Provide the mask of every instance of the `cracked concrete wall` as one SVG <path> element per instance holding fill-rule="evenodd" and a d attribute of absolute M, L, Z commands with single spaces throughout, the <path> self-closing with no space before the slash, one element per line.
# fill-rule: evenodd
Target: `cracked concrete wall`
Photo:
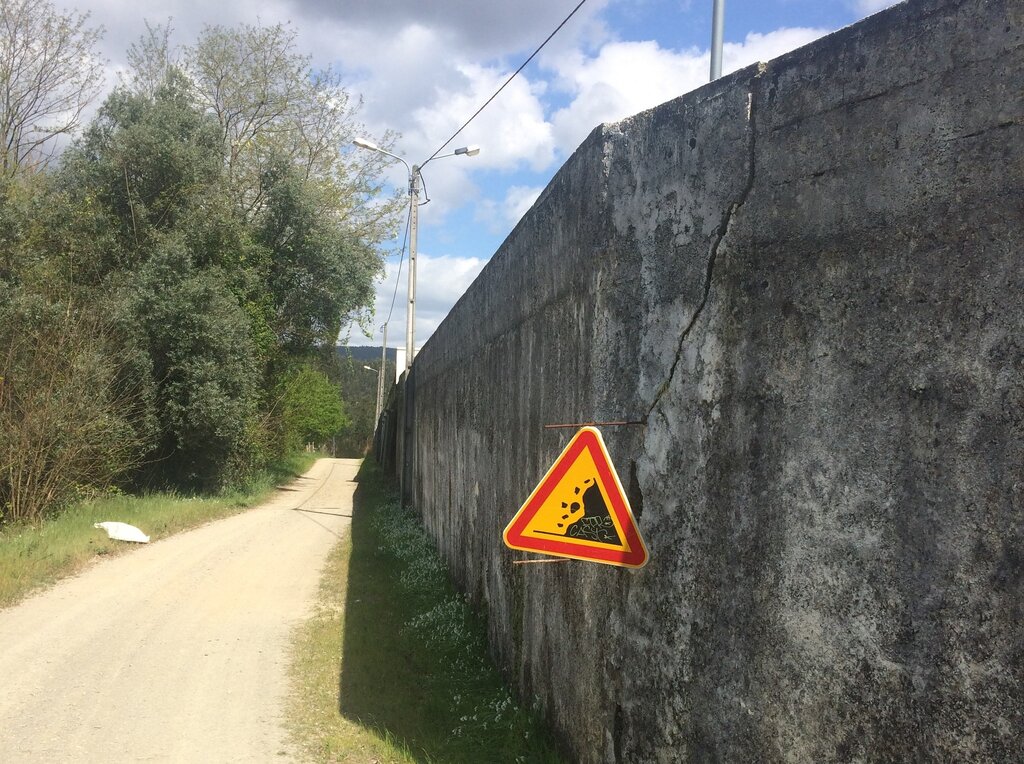
<path fill-rule="evenodd" d="M 929 0 L 903 4 L 765 65 L 751 67 L 624 122 L 598 128 L 569 160 L 421 352 L 414 366 L 410 490 L 460 586 L 487 612 L 493 651 L 526 698 L 535 698 L 576 760 L 586 762 L 751 761 L 1009 761 L 1019 756 L 1024 728 L 1024 154 L 1024 5 L 1017 0 Z M 648 567 L 635 572 L 593 564 L 513 565 L 525 556 L 502 546 L 501 531 L 572 434 L 544 423 L 627 419 L 644 425 L 603 430 L 652 556 Z"/>

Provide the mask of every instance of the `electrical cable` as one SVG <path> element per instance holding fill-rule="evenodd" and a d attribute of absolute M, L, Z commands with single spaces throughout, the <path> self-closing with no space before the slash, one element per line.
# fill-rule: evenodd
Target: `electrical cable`
<path fill-rule="evenodd" d="M 420 170 L 431 161 L 455 139 L 504 89 L 533 59 L 576 13 L 584 5 L 587 0 L 581 0 L 576 6 L 545 40 L 475 113 L 443 144 L 425 161 L 418 166 Z"/>
<path fill-rule="evenodd" d="M 429 194 L 427 190 L 426 181 L 421 171 L 417 170 L 420 180 L 421 185 L 423 189 L 424 201 L 419 204 L 419 206 L 423 206 L 430 202 Z"/>
<path fill-rule="evenodd" d="M 409 228 L 411 221 L 411 206 L 406 218 L 405 230 L 398 269 L 396 276 L 396 281 L 390 308 L 389 309 L 388 317 L 382 325 L 382 329 L 389 325 L 397 297 L 398 286 L 401 280 L 401 274 L 408 240 Z"/>

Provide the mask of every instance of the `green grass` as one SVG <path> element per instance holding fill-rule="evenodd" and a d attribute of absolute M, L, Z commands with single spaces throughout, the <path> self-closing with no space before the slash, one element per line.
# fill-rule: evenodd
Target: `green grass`
<path fill-rule="evenodd" d="M 12 605 L 34 591 L 82 569 L 98 557 L 122 553 L 135 548 L 134 544 L 110 540 L 104 531 L 92 527 L 95 522 L 120 521 L 140 527 L 153 541 L 218 518 L 236 513 L 265 499 L 276 485 L 306 471 L 316 459 L 316 455 L 302 453 L 264 473 L 247 486 L 210 497 L 187 497 L 164 493 L 141 496 L 114 496 L 83 502 L 39 524 L 11 524 L 0 528 L 0 608 Z"/>
<path fill-rule="evenodd" d="M 312 760 L 331 762 L 489 762 L 561 762 L 539 719 L 517 703 L 487 654 L 484 623 L 452 588 L 441 561 L 415 516 L 400 508 L 379 468 L 368 458 L 359 472 L 351 534 L 332 552 L 325 570 L 315 615 L 298 630 L 292 657 L 292 694 L 288 716 L 295 740 Z"/>

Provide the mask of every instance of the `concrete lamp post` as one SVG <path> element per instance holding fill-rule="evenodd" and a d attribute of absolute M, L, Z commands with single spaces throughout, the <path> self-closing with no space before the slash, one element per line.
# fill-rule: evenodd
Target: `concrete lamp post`
<path fill-rule="evenodd" d="M 406 347 L 405 368 L 407 372 L 412 364 L 414 349 L 415 304 L 416 282 L 416 261 L 418 230 L 418 211 L 421 180 L 420 165 L 410 165 L 407 161 L 367 140 L 358 138 L 352 141 L 355 146 L 391 157 L 405 164 L 408 174 L 408 182 L 410 211 L 409 220 L 409 256 L 408 279 L 408 298 L 406 324 Z M 434 158 L 442 158 L 452 156 L 477 156 L 480 152 L 479 146 L 468 146 L 457 149 L 450 154 L 441 155 Z"/>

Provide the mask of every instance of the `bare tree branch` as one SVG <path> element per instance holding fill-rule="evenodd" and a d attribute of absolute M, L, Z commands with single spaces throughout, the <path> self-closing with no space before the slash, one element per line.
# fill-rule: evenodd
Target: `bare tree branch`
<path fill-rule="evenodd" d="M 52 155 L 55 141 L 77 129 L 85 107 L 100 93 L 104 63 L 96 51 L 103 29 L 87 27 L 88 14 L 62 13 L 44 0 L 0 0 L 0 174 L 13 177 L 21 169 L 45 164 Z"/>

